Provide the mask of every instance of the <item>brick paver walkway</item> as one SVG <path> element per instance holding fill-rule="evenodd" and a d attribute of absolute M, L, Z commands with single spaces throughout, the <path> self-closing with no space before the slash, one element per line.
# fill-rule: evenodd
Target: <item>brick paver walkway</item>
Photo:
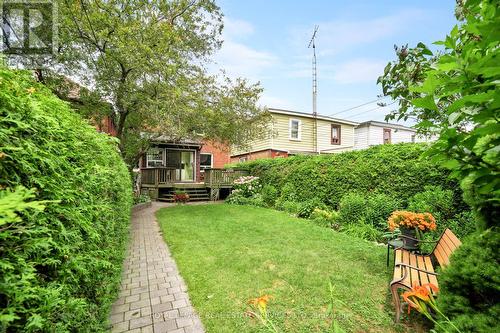
<path fill-rule="evenodd" d="M 111 332 L 131 332 L 138 333 L 143 332 L 166 333 L 193 333 L 204 332 L 203 327 L 199 318 L 190 304 L 186 286 L 178 272 L 176 265 L 163 239 L 154 214 L 157 209 L 168 206 L 170 204 L 154 202 L 151 207 L 142 210 L 132 215 L 132 227 L 130 243 L 125 261 L 120 294 L 113 306 L 110 318 L 112 325 Z"/>

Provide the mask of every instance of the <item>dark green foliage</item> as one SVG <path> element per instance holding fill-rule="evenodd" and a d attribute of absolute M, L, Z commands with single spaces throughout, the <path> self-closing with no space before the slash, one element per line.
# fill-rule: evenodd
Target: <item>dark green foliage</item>
<path fill-rule="evenodd" d="M 299 205 L 297 202 L 293 201 L 288 201 L 284 200 L 286 201 L 280 201 L 280 206 L 277 208 L 279 209 L 289 213 L 293 215 L 295 215 L 298 213 L 299 209 Z"/>
<path fill-rule="evenodd" d="M 270 185 L 264 185 L 261 191 L 262 199 L 266 206 L 271 207 L 273 207 L 278 197 L 278 191 L 274 186 Z"/>
<path fill-rule="evenodd" d="M 366 212 L 366 208 L 367 204 L 365 196 L 361 194 L 353 192 L 346 195 L 341 199 L 338 210 L 339 214 L 337 221 L 341 226 L 346 226 L 350 224 L 356 224 L 365 222 Z"/>
<path fill-rule="evenodd" d="M 106 318 L 120 279 L 121 266 L 128 227 L 131 202 L 131 185 L 129 173 L 118 153 L 116 140 L 98 132 L 86 123 L 63 102 L 50 93 L 48 89 L 33 81 L 29 72 L 16 72 L 0 67 L 0 283 L 0 332 L 64 332 L 68 331 L 97 332 L 106 330 Z"/>
<path fill-rule="evenodd" d="M 444 224 L 438 225 L 437 229 L 442 232 L 446 228 L 451 229 L 459 239 L 462 239 L 476 231 L 476 220 L 475 215 L 473 211 L 465 211 L 455 215 L 452 219 L 447 220 Z"/>
<path fill-rule="evenodd" d="M 439 132 L 439 138 L 432 146 L 427 155 L 451 170 L 464 192 L 464 199 L 475 211 L 479 221 L 479 227 L 483 230 L 493 226 L 497 226 L 500 219 L 500 102 L 500 91 L 499 87 L 500 73 L 498 66 L 500 55 L 500 37 L 498 32 L 500 24 L 500 7 L 497 0 L 468 0 L 457 2 L 456 15 L 460 22 L 452 28 L 445 38 L 433 43 L 443 47 L 437 52 L 433 52 L 421 42 L 414 48 L 396 48 L 398 59 L 388 64 L 378 81 L 382 86 L 384 94 L 399 102 L 398 107 L 386 117 L 387 120 L 412 118 L 416 120 L 416 127 L 422 131 Z"/>
<path fill-rule="evenodd" d="M 335 209 L 345 195 L 354 191 L 361 193 L 382 193 L 401 200 L 402 204 L 406 204 L 408 199 L 423 190 L 425 185 L 438 185 L 445 189 L 454 190 L 455 208 L 459 208 L 465 204 L 461 200 L 461 193 L 455 181 L 448 179 L 449 172 L 428 159 L 420 159 L 421 154 L 427 149 L 427 145 L 421 144 L 399 144 L 395 145 L 381 145 L 364 150 L 348 152 L 338 154 L 311 156 L 299 156 L 282 159 L 265 159 L 252 161 L 239 165 L 248 169 L 252 175 L 259 176 L 262 183 L 274 186 L 280 191 L 282 197 L 286 191 L 286 199 L 300 202 L 314 198 L 318 198 L 325 203 Z"/>
<path fill-rule="evenodd" d="M 498 250 L 500 246 L 500 234 L 493 230 L 488 230 L 479 234 L 475 234 L 466 240 L 462 246 L 452 255 L 451 264 L 448 268 L 443 270 L 440 279 L 441 290 L 438 299 L 438 304 L 441 310 L 449 317 L 453 319 L 454 324 L 464 332 L 498 332 L 500 328 L 500 258 Z"/>
<path fill-rule="evenodd" d="M 423 192 L 415 194 L 409 201 L 407 210 L 421 213 L 428 212 L 432 213 L 438 224 L 442 223 L 452 217 L 454 213 L 453 200 L 453 192 L 450 190 L 444 190 L 439 186 L 425 186 Z"/>
<path fill-rule="evenodd" d="M 400 201 L 394 198 L 382 193 L 376 193 L 368 196 L 367 201 L 365 222 L 380 230 L 387 230 L 387 222 L 388 218 L 393 211 L 403 208 Z"/>
<path fill-rule="evenodd" d="M 371 241 L 377 241 L 377 242 L 381 241 L 383 237 L 383 233 L 372 225 L 365 222 L 362 220 L 355 224 L 350 224 L 345 226 L 341 228 L 341 231 L 353 236 L 363 239 Z"/>
<path fill-rule="evenodd" d="M 332 211 L 325 209 L 315 208 L 309 218 L 316 224 L 325 227 L 331 228 L 337 230 L 339 229 L 339 226 L 337 222 L 338 216 L 338 212 L 336 211 Z"/>
<path fill-rule="evenodd" d="M 234 193 L 236 194 L 231 194 L 226 198 L 225 202 L 230 204 L 241 205 L 251 205 L 252 203 L 252 198 L 243 196 L 243 195 L 238 194 Z"/>
<path fill-rule="evenodd" d="M 312 199 L 299 203 L 298 206 L 297 216 L 303 218 L 309 218 L 313 212 L 316 208 L 323 209 L 327 208 L 325 207 L 327 206 L 318 199 L 317 198 L 313 199 Z"/>
<path fill-rule="evenodd" d="M 142 203 L 146 203 L 151 201 L 151 199 L 148 195 L 144 194 L 140 194 L 142 195 L 136 196 L 133 199 L 133 203 L 136 204 Z"/>

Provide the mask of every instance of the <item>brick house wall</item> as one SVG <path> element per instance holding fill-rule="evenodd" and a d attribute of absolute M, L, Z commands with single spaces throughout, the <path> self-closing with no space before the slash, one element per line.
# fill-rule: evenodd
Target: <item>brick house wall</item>
<path fill-rule="evenodd" d="M 226 145 L 220 143 L 216 143 L 209 141 L 205 141 L 202 146 L 200 153 L 208 153 L 212 154 L 212 168 L 223 168 L 227 164 L 231 163 L 230 152 L 230 148 Z M 199 164 L 198 165 L 198 171 L 199 169 Z M 197 162 L 199 163 L 199 158 Z"/>
<path fill-rule="evenodd" d="M 247 161 L 265 158 L 273 158 L 288 157 L 288 152 L 270 149 L 265 149 L 267 150 L 263 150 L 239 155 L 231 156 L 230 161 L 231 159 L 231 163 L 236 163 L 240 162 L 240 159 L 246 159 Z"/>

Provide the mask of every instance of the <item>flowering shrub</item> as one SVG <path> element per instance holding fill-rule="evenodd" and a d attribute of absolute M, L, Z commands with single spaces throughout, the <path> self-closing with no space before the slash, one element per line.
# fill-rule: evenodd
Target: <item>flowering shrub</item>
<path fill-rule="evenodd" d="M 394 229 L 403 227 L 404 228 L 412 229 L 416 228 L 422 231 L 431 230 L 436 230 L 436 223 L 435 219 L 432 214 L 428 213 L 417 213 L 406 211 L 394 211 L 391 215 L 388 220 L 389 230 L 393 231 Z"/>
<path fill-rule="evenodd" d="M 259 181 L 259 177 L 251 176 L 241 176 L 232 183 L 234 184 L 232 194 L 237 194 L 246 197 L 251 197 L 260 192 L 261 186 Z"/>
<path fill-rule="evenodd" d="M 189 200 L 189 196 L 187 193 L 180 191 L 175 191 L 173 197 L 174 202 L 181 203 L 185 203 Z"/>
<path fill-rule="evenodd" d="M 338 230 L 339 226 L 336 222 L 336 221 L 339 215 L 337 211 L 328 210 L 328 209 L 315 208 L 312 213 L 311 212 L 310 218 L 313 222 L 319 225 Z"/>
<path fill-rule="evenodd" d="M 408 305 L 408 313 L 410 313 L 412 307 L 417 310 L 417 311 L 425 316 L 435 324 L 437 328 L 443 329 L 446 332 L 454 331 L 459 333 L 461 332 L 447 316 L 443 314 L 437 305 L 436 300 L 434 295 L 439 291 L 438 287 L 431 283 L 430 283 L 419 286 L 415 284 L 411 290 L 403 293 L 403 299 Z M 432 310 L 442 321 L 436 321 L 431 313 Z"/>

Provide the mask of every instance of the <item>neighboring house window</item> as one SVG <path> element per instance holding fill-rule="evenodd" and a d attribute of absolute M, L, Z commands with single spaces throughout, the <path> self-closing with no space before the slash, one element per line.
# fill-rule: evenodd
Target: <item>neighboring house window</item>
<path fill-rule="evenodd" d="M 334 145 L 340 145 L 341 143 L 341 125 L 333 124 L 331 126 L 331 144 Z"/>
<path fill-rule="evenodd" d="M 200 156 L 200 170 L 203 171 L 203 170 L 212 168 L 213 164 L 213 155 L 210 153 L 201 153 Z"/>
<path fill-rule="evenodd" d="M 416 139 L 415 135 L 412 135 L 411 138 L 411 142 L 414 143 L 415 143 L 415 139 Z"/>
<path fill-rule="evenodd" d="M 146 156 L 147 163 L 147 167 L 156 167 L 163 166 L 163 149 L 157 148 L 150 148 L 147 153 Z"/>
<path fill-rule="evenodd" d="M 244 156 L 239 158 L 239 162 L 246 162 L 247 160 L 247 156 Z"/>
<path fill-rule="evenodd" d="M 301 140 L 301 121 L 296 119 L 290 119 L 289 126 L 289 139 L 292 140 Z"/>
<path fill-rule="evenodd" d="M 391 129 L 385 128 L 383 130 L 383 143 L 386 144 L 390 144 L 391 142 Z"/>

